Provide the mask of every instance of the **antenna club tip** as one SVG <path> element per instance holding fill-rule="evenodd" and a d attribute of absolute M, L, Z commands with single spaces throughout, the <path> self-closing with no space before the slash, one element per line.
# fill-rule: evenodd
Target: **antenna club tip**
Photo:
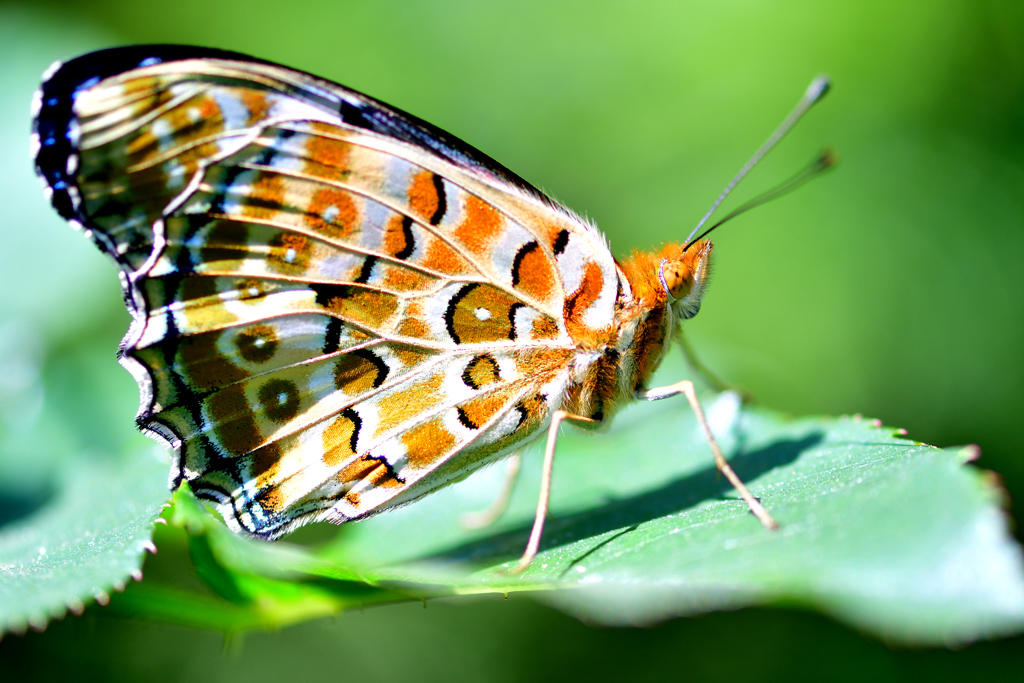
<path fill-rule="evenodd" d="M 827 168 L 832 167 L 838 164 L 840 160 L 840 154 L 834 147 L 828 146 L 823 148 L 820 155 L 820 159 L 823 166 Z"/>
<path fill-rule="evenodd" d="M 804 96 L 812 103 L 816 102 L 826 95 L 831 88 L 831 79 L 825 74 L 820 74 L 812 81 L 807 90 Z"/>

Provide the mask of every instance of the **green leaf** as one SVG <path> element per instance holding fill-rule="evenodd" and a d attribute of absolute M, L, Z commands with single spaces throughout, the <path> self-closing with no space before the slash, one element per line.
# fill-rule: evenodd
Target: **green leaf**
<path fill-rule="evenodd" d="M 477 567 L 453 583 L 460 589 L 572 588 L 542 593 L 541 599 L 586 620 L 603 624 L 648 624 L 674 616 L 758 603 L 785 602 L 816 607 L 861 627 L 902 642 L 955 642 L 1020 629 L 1024 624 L 1024 578 L 1020 550 L 1009 536 L 996 487 L 982 473 L 962 465 L 974 449 L 940 450 L 895 437 L 891 431 L 859 419 L 808 418 L 792 421 L 765 409 L 742 409 L 728 393 L 710 405 L 709 415 L 736 470 L 783 526 L 777 533 L 764 530 L 715 470 L 693 418 L 679 405 L 637 406 L 619 419 L 618 428 L 603 436 L 564 435 L 556 462 L 552 510 L 540 555 L 523 575 L 506 574 L 526 541 L 539 472 L 537 458 L 524 470 L 524 483 L 499 533 L 473 540 L 458 540 L 457 517 L 476 496 L 469 481 L 446 496 L 360 524 L 338 551 L 392 565 L 391 560 L 418 560 L 394 568 L 394 578 L 434 580 L 457 567 Z"/>
<path fill-rule="evenodd" d="M 1008 535 L 998 489 L 987 475 L 963 464 L 977 454 L 974 448 L 940 450 L 895 436 L 892 431 L 858 418 L 808 418 L 793 420 L 761 408 L 741 408 L 733 395 L 723 394 L 709 404 L 708 415 L 736 470 L 783 525 L 776 533 L 763 529 L 716 470 L 694 420 L 681 402 L 630 407 L 608 434 L 590 435 L 568 430 L 561 439 L 555 467 L 552 508 L 540 555 L 523 575 L 509 573 L 526 544 L 539 483 L 540 453 L 529 453 L 508 513 L 493 528 L 467 533 L 460 525 L 461 514 L 486 506 L 500 482 L 501 468 L 490 469 L 407 507 L 343 528 L 334 539 L 316 550 L 285 542 L 268 544 L 235 537 L 200 511 L 194 500 L 178 494 L 174 520 L 200 532 L 208 549 L 203 557 L 192 556 L 215 590 L 234 604 L 257 604 L 264 590 L 281 605 L 280 589 L 252 582 L 256 575 L 322 589 L 332 583 L 352 588 L 361 580 L 378 591 L 361 605 L 463 593 L 530 591 L 540 600 L 587 621 L 607 625 L 646 625 L 677 616 L 754 604 L 795 604 L 817 609 L 894 641 L 919 644 L 962 642 L 1021 629 L 1024 624 L 1024 576 L 1020 551 Z M 260 624 L 292 623 L 295 614 L 277 621 L 267 612 Z M 334 602 L 338 612 L 360 602 L 348 599 Z M 231 624 L 237 630 L 254 621 L 247 617 Z"/>
<path fill-rule="evenodd" d="M 158 455 L 151 448 L 119 463 L 82 457 L 72 461 L 63 475 L 53 498 L 35 513 L 0 528 L 0 631 L 24 631 L 27 626 L 42 630 L 50 618 L 61 617 L 68 609 L 78 614 L 91 599 L 106 604 L 111 591 L 122 591 L 129 578 L 142 579 L 141 568 L 145 549 L 152 549 L 151 537 L 155 520 L 168 499 L 166 458 Z"/>
<path fill-rule="evenodd" d="M 257 628 L 272 629 L 368 606 L 424 598 L 412 591 L 401 591 L 372 585 L 370 577 L 358 575 L 339 563 L 320 559 L 306 549 L 290 543 L 263 543 L 235 535 L 197 501 L 186 486 L 173 495 L 171 509 L 165 516 L 171 526 L 186 530 L 189 553 L 197 575 L 215 595 L 209 595 L 151 582 L 133 587 L 112 605 L 113 611 L 121 616 L 154 618 L 184 626 L 220 630 L 230 634 Z"/>

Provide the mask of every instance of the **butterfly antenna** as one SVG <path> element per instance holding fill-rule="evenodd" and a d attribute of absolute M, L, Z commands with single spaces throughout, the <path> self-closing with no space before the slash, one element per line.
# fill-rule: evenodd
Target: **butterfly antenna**
<path fill-rule="evenodd" d="M 831 86 L 829 78 L 825 75 L 820 75 L 811 82 L 800 101 L 796 106 L 766 141 L 748 161 L 722 192 L 712 206 L 686 239 L 687 246 L 693 242 L 693 238 L 734 188 L 750 171 L 789 131 L 806 112 L 827 93 Z"/>
<path fill-rule="evenodd" d="M 732 211 L 698 236 L 687 243 L 682 251 L 685 251 L 695 243 L 701 240 L 717 227 L 747 211 L 789 193 L 834 166 L 838 163 L 838 154 L 833 148 L 827 147 L 809 164 L 796 174 L 781 184 L 746 202 Z"/>

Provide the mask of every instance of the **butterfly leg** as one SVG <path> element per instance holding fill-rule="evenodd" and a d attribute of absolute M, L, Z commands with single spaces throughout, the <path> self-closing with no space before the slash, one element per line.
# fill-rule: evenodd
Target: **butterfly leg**
<path fill-rule="evenodd" d="M 562 410 L 558 410 L 553 413 L 547 436 L 540 494 L 535 518 L 527 546 L 514 572 L 518 573 L 523 571 L 528 567 L 538 551 L 548 508 L 553 467 L 554 454 L 557 443 L 560 424 L 565 420 L 569 420 L 585 422 L 595 422 L 591 419 Z"/>
<path fill-rule="evenodd" d="M 758 500 L 749 490 L 732 468 L 724 456 L 712 432 L 702 407 L 698 399 L 693 382 L 689 380 L 684 380 L 672 385 L 647 390 L 638 393 L 637 397 L 644 400 L 658 400 L 677 395 L 681 393 L 685 395 L 703 430 L 713 454 L 716 466 L 733 486 L 764 527 L 772 530 L 777 529 L 779 525 Z"/>
<path fill-rule="evenodd" d="M 521 454 L 517 452 L 509 457 L 499 493 L 489 507 L 483 510 L 463 515 L 461 519 L 461 526 L 467 529 L 475 529 L 489 526 L 498 520 L 506 509 L 519 474 L 521 462 Z"/>
<path fill-rule="evenodd" d="M 678 334 L 678 341 L 688 365 L 699 375 L 704 382 L 717 391 L 733 391 L 739 394 L 745 404 L 753 401 L 753 396 L 745 390 L 729 383 L 722 379 L 703 363 L 697 355 L 684 332 L 680 330 Z"/>

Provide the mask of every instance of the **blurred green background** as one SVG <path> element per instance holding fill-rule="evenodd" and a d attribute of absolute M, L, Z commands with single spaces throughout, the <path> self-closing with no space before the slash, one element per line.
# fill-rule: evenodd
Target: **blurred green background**
<path fill-rule="evenodd" d="M 999 472 L 1009 491 L 1017 520 L 1024 511 L 1024 464 L 1019 433 L 1024 407 L 1024 4 L 1018 0 L 633 2 L 398 2 L 179 0 L 172 2 L 38 0 L 0 3 L 0 415 L 0 501 L 17 507 L 45 497 L 54 467 L 67 451 L 121 452 L 140 443 L 131 426 L 138 396 L 132 380 L 112 359 L 127 322 L 112 265 L 49 210 L 33 176 L 28 151 L 29 102 L 43 69 L 53 61 L 111 45 L 154 42 L 190 43 L 241 51 L 337 80 L 426 119 L 481 149 L 601 225 L 617 255 L 685 237 L 724 185 L 792 106 L 814 74 L 830 73 L 835 89 L 741 187 L 731 206 L 787 177 L 827 143 L 840 149 L 841 167 L 801 191 L 737 220 L 716 234 L 716 274 L 701 314 L 686 327 L 707 365 L 769 406 L 797 414 L 864 413 L 935 445 L 979 443 L 982 466 Z M 223 645 L 220 635 L 111 619 L 99 607 L 35 633 L 0 641 L 0 670 L 44 679 L 70 664 L 99 680 L 308 677 L 445 680 L 500 680 L 631 677 L 715 680 L 949 678 L 1021 670 L 1023 638 L 978 644 L 959 652 L 894 650 L 811 613 L 766 608 L 672 622 L 654 630 L 596 630 L 515 596 L 376 609 Z M 52 379 L 45 400 L 28 390 L 37 374 Z M 175 570 L 173 552 L 161 570 Z"/>

